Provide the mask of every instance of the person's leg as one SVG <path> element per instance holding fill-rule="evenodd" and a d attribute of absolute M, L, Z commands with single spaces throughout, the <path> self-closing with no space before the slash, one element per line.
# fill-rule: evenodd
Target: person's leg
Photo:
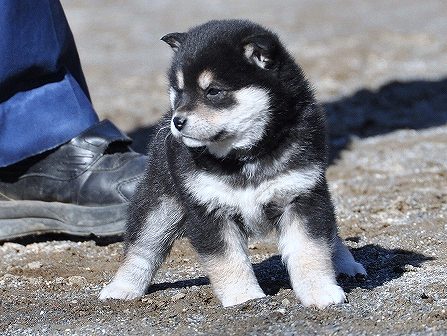
<path fill-rule="evenodd" d="M 0 167 L 9 165 L 28 157 L 45 151 L 68 141 L 99 121 L 91 104 L 87 87 L 81 68 L 77 52 L 71 32 L 59 1 L 50 0 L 20 1 L 13 0 L 0 1 Z"/>
<path fill-rule="evenodd" d="M 66 233 L 85 236 L 92 234 L 99 236 L 108 236 L 122 233 L 124 229 L 127 205 L 144 171 L 145 157 L 130 150 L 128 146 L 131 140 L 108 121 L 99 122 L 90 100 L 74 41 L 60 3 L 55 0 L 36 0 L 30 1 L 4 0 L 0 3 L 0 168 L 0 242 L 32 234 L 53 233 Z"/>

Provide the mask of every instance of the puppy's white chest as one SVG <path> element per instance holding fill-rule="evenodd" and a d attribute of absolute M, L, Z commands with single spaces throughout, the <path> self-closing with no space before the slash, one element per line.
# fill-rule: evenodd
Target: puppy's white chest
<path fill-rule="evenodd" d="M 322 169 L 313 166 L 308 168 L 290 171 L 279 175 L 258 184 L 245 187 L 235 187 L 218 176 L 205 172 L 200 172 L 190 176 L 185 181 L 185 186 L 195 201 L 206 207 L 209 212 L 216 210 L 221 213 L 230 214 L 240 214 L 244 221 L 245 225 L 251 228 L 256 232 L 256 226 L 260 226 L 265 219 L 263 206 L 272 203 L 278 206 L 284 206 L 291 202 L 298 195 L 308 191 L 313 188 L 322 175 Z"/>

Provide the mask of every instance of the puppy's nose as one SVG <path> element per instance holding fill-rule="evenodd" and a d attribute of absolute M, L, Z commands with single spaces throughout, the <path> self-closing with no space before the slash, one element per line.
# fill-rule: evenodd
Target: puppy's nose
<path fill-rule="evenodd" d="M 180 131 L 185 125 L 187 120 L 186 118 L 182 117 L 177 117 L 177 116 L 173 118 L 173 122 L 176 129 Z"/>

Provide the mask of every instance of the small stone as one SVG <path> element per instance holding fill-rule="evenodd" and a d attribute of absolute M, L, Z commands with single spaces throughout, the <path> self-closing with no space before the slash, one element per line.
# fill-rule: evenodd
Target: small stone
<path fill-rule="evenodd" d="M 412 265 L 405 265 L 404 268 L 405 271 L 408 272 L 415 272 L 417 271 L 417 267 L 416 267 Z"/>
<path fill-rule="evenodd" d="M 281 308 L 276 310 L 274 311 L 283 315 L 287 312 L 286 311 L 284 308 Z"/>
<path fill-rule="evenodd" d="M 64 284 L 65 282 L 65 278 L 63 277 L 58 277 L 54 278 L 54 283 L 57 284 Z"/>
<path fill-rule="evenodd" d="M 42 277 L 35 278 L 31 277 L 32 278 L 28 278 L 29 284 L 35 286 L 40 285 L 43 281 Z"/>
<path fill-rule="evenodd" d="M 4 243 L 2 247 L 6 250 L 12 250 L 16 252 L 20 252 L 21 251 L 26 247 L 20 244 L 7 242 L 5 243 Z"/>
<path fill-rule="evenodd" d="M 184 298 L 186 295 L 186 294 L 179 292 L 181 293 L 176 294 L 171 297 L 171 301 L 173 301 L 174 302 Z"/>
<path fill-rule="evenodd" d="M 145 303 L 150 304 L 154 303 L 154 300 L 149 297 L 144 296 L 141 298 L 141 302 Z"/>
<path fill-rule="evenodd" d="M 291 303 L 290 302 L 287 298 L 283 300 L 282 299 L 281 303 L 283 306 L 287 306 Z"/>
<path fill-rule="evenodd" d="M 422 299 L 426 302 L 429 303 L 433 303 L 435 301 L 433 297 L 431 297 L 425 293 L 423 293 L 420 295 L 421 299 Z"/>
<path fill-rule="evenodd" d="M 26 265 L 27 268 L 33 270 L 41 268 L 43 265 L 42 263 L 38 261 L 33 261 L 35 262 L 31 262 Z"/>
<path fill-rule="evenodd" d="M 87 279 L 85 277 L 81 276 L 71 276 L 67 278 L 70 285 L 83 286 L 87 284 Z"/>

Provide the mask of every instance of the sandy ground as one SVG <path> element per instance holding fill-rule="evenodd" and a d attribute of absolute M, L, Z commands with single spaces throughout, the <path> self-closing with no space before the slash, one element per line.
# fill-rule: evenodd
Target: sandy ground
<path fill-rule="evenodd" d="M 156 0 L 109 1 L 63 0 L 77 42 L 94 103 L 101 117 L 109 118 L 135 137 L 137 150 L 143 150 L 151 127 L 165 110 L 168 102 L 164 74 L 172 51 L 158 39 L 165 33 L 182 30 L 211 18 L 246 17 L 266 25 L 277 31 L 307 73 L 328 113 L 331 129 L 332 157 L 328 177 L 338 213 L 340 231 L 358 260 L 364 264 L 369 274 L 366 280 L 338 279 L 348 295 L 349 303 L 318 310 L 301 306 L 294 296 L 272 238 L 251 243 L 250 252 L 257 276 L 268 297 L 226 309 L 220 307 L 194 254 L 186 241 L 179 241 L 155 280 L 155 284 L 143 299 L 129 302 L 99 302 L 96 295 L 117 269 L 122 253 L 122 243 L 107 244 L 98 241 L 32 240 L 3 244 L 0 248 L 0 335 L 121 335 L 200 334 L 371 335 L 442 335 L 447 333 L 447 66 L 447 3 L 443 1 L 348 1 L 281 1 L 274 5 L 267 1 L 206 1 L 180 2 Z"/>

